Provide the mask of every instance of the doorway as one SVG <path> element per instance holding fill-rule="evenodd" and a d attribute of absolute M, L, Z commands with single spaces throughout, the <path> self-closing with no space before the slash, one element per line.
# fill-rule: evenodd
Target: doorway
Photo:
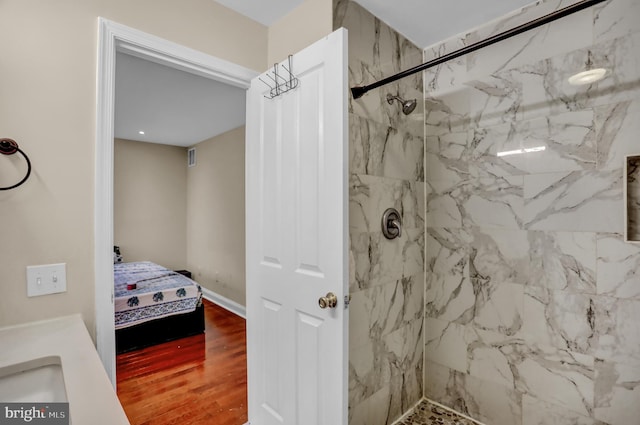
<path fill-rule="evenodd" d="M 239 88 L 245 89 L 249 87 L 251 79 L 258 74 L 254 71 L 116 23 L 99 17 L 98 89 L 97 96 L 96 139 L 95 259 L 95 279 L 96 335 L 97 349 L 108 375 L 114 386 L 116 382 L 115 353 L 115 332 L 113 310 L 113 276 L 114 192 L 114 154 L 115 59 L 117 51 L 204 77 Z"/>

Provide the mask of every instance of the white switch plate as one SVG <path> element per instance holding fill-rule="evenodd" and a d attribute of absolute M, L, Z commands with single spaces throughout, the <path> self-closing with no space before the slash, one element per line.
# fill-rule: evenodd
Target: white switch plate
<path fill-rule="evenodd" d="M 27 296 L 31 297 L 63 292 L 66 292 L 66 263 L 32 266 L 27 266 Z"/>

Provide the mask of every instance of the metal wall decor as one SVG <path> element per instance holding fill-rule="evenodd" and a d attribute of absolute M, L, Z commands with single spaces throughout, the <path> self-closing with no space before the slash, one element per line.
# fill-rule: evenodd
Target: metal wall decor
<path fill-rule="evenodd" d="M 31 171 L 31 163 L 28 157 L 25 152 L 20 149 L 17 143 L 13 139 L 5 138 L 0 138 L 0 154 L 7 155 L 12 155 L 16 153 L 20 153 L 23 156 L 27 163 L 27 171 L 24 177 L 17 183 L 10 186 L 0 187 L 0 191 L 8 190 L 13 189 L 23 184 L 27 180 L 30 175 Z"/>
<path fill-rule="evenodd" d="M 266 95 L 265 98 L 272 99 L 278 96 L 296 88 L 299 83 L 299 79 L 292 73 L 292 55 L 288 55 L 288 67 L 283 64 L 274 64 L 273 70 L 266 74 L 273 82 L 269 83 L 259 78 L 263 83 L 269 87 L 269 95 Z M 280 68 L 281 66 L 287 73 L 281 73 Z"/>

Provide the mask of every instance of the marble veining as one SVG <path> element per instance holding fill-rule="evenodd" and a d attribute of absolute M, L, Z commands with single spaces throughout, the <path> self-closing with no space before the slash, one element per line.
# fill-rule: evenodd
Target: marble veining
<path fill-rule="evenodd" d="M 424 309 L 425 203 L 424 128 L 420 106 L 410 115 L 404 115 L 399 108 L 386 102 L 387 92 L 408 99 L 422 99 L 422 76 L 418 74 L 371 92 L 360 99 L 349 98 L 349 171 L 350 294 L 349 389 L 349 425 L 388 425 L 400 417 L 423 396 Z M 351 0 L 335 0 L 334 5 L 334 23 L 336 27 L 344 26 L 349 32 L 349 78 L 351 86 L 366 84 L 421 63 L 423 52 L 398 33 Z M 388 241 L 381 233 L 381 215 L 390 206 L 400 211 L 403 222 L 402 237 Z"/>
<path fill-rule="evenodd" d="M 640 245 L 624 242 L 623 166 L 626 155 L 640 154 L 640 21 L 630 15 L 640 10 L 639 0 L 610 0 L 555 23 L 462 57 L 425 72 L 425 161 L 426 219 L 424 316 L 425 396 L 490 425 L 625 425 L 638 422 L 640 401 Z M 427 60 L 568 5 L 575 0 L 541 0 L 495 21 L 424 49 Z M 571 74 L 594 67 L 607 68 L 606 78 L 596 83 L 573 87 L 567 80 Z M 634 193 L 640 193 L 634 170 L 629 188 Z M 631 215 L 631 224 L 640 223 L 640 215 Z"/>

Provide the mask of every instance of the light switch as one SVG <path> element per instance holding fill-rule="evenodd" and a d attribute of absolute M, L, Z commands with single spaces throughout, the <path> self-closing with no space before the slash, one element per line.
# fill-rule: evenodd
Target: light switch
<path fill-rule="evenodd" d="M 61 264 L 56 264 L 32 266 L 27 266 L 27 293 L 28 297 L 31 297 L 62 292 L 66 292 L 66 263 L 59 263 Z"/>

